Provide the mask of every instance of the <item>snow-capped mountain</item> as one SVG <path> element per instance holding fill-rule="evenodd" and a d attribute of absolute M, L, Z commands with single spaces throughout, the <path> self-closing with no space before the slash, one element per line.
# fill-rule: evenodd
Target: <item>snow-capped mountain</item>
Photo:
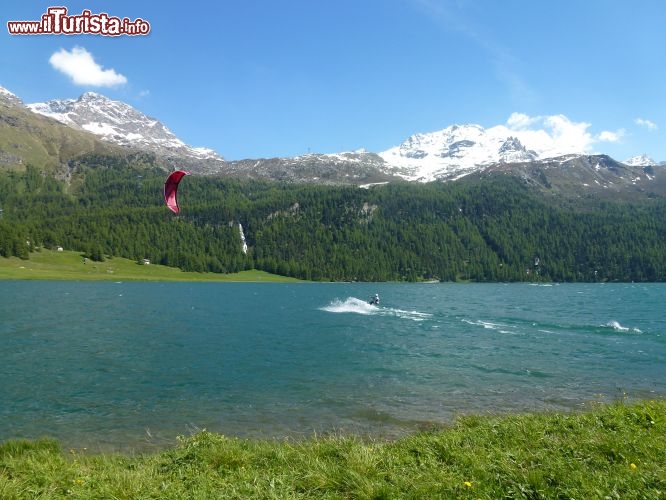
<path fill-rule="evenodd" d="M 0 100 L 12 105 L 18 106 L 22 106 L 23 104 L 22 100 L 17 96 L 8 90 L 1 86 L 0 87 Z"/>
<path fill-rule="evenodd" d="M 525 144 L 518 138 L 517 133 L 504 126 L 498 126 L 486 129 L 478 125 L 453 125 L 439 131 L 411 136 L 400 145 L 379 153 L 380 157 L 384 159 L 394 174 L 409 180 L 423 181 L 442 180 L 453 180 L 493 164 L 525 162 L 573 153 L 583 153 L 575 151 L 560 151 L 545 147 L 533 140 L 534 144 Z"/>
<path fill-rule="evenodd" d="M 634 156 L 622 162 L 626 165 L 633 166 L 657 166 L 660 164 L 655 161 L 647 155 L 643 154 L 643 155 Z"/>
<path fill-rule="evenodd" d="M 26 104 L 28 108 L 34 112 L 53 118 L 67 125 L 93 133 L 106 141 L 120 145 L 149 150 L 163 156 L 184 156 L 201 160 L 223 161 L 223 158 L 211 149 L 193 147 L 185 143 L 177 137 L 163 124 L 157 120 L 149 117 L 127 104 L 119 101 L 112 100 L 102 95 L 92 92 L 86 92 L 77 99 L 53 100 L 43 103 Z"/>

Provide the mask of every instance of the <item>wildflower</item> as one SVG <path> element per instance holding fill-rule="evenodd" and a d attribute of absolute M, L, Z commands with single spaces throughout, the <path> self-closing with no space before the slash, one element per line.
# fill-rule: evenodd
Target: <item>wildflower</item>
<path fill-rule="evenodd" d="M 633 463 L 631 463 L 630 466 L 631 469 L 634 470 L 638 467 Z"/>
<path fill-rule="evenodd" d="M 466 487 L 471 488 L 472 486 L 472 482 L 468 481 L 466 481 L 463 483 Z"/>

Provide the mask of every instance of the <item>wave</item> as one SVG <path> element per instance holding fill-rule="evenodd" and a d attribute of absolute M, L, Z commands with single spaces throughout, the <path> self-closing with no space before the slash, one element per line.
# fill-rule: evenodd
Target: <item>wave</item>
<path fill-rule="evenodd" d="M 423 321 L 432 317 L 432 314 L 416 311 L 409 311 L 400 309 L 384 307 L 370 304 L 366 301 L 355 297 L 349 297 L 344 300 L 336 299 L 326 306 L 319 308 L 324 311 L 334 313 L 349 313 L 365 315 L 397 317 L 403 319 L 409 319 L 415 321 Z"/>
<path fill-rule="evenodd" d="M 501 323 L 496 323 L 488 321 L 480 320 L 471 320 L 466 318 L 461 320 L 462 322 L 470 325 L 483 327 L 485 329 L 496 330 L 501 333 L 508 334 L 515 334 L 522 333 L 517 329 L 519 325 L 509 325 Z"/>
<path fill-rule="evenodd" d="M 611 320 L 604 325 L 601 325 L 602 328 L 611 328 L 618 332 L 625 332 L 642 333 L 641 329 L 635 328 L 631 328 L 623 326 L 619 322 L 615 320 Z"/>
<path fill-rule="evenodd" d="M 615 320 L 611 320 L 604 324 L 598 325 L 557 324 L 549 323 L 540 323 L 527 320 L 519 320 L 513 321 L 509 324 L 505 323 L 481 320 L 475 320 L 463 318 L 462 322 L 473 326 L 477 326 L 486 329 L 499 331 L 500 333 L 521 334 L 535 329 L 542 333 L 553 334 L 561 331 L 582 332 L 591 332 L 602 333 L 610 329 L 619 333 L 634 333 L 639 334 L 644 333 L 639 329 L 624 326 Z"/>

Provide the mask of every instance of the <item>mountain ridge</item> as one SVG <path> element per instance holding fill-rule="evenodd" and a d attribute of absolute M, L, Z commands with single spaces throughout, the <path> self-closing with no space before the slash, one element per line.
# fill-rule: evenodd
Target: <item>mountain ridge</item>
<path fill-rule="evenodd" d="M 22 100 L 12 93 L 0 86 L 0 168 L 13 169 L 22 169 L 30 165 L 39 165 L 43 172 L 49 172 L 59 179 L 70 180 L 72 173 L 70 162 L 83 155 L 116 155 L 120 156 L 137 153 L 134 149 L 122 149 L 112 144 L 103 141 L 96 136 L 87 132 L 73 129 L 50 118 L 36 114 L 24 106 Z"/>
<path fill-rule="evenodd" d="M 103 95 L 93 92 L 86 92 L 77 99 L 53 100 L 43 103 L 26 104 L 26 107 L 37 113 L 51 117 L 67 125 L 85 130 L 101 137 L 105 140 L 124 146 L 142 147 L 160 152 L 159 147 L 170 151 L 183 152 L 202 159 L 211 158 L 223 160 L 216 152 L 208 148 L 198 148 L 187 145 L 158 120 L 147 116 L 126 103 L 109 99 Z"/>
<path fill-rule="evenodd" d="M 126 103 L 113 100 L 95 92 L 86 92 L 77 99 L 57 99 L 42 103 L 24 104 L 22 99 L 0 86 L 0 101 L 7 107 L 20 108 L 39 116 L 47 117 L 82 133 L 89 134 L 102 142 L 129 150 L 148 151 L 156 155 L 156 163 L 163 165 L 165 170 L 182 167 L 195 173 L 294 182 L 364 185 L 401 181 L 418 182 L 453 181 L 469 175 L 485 175 L 495 172 L 509 173 L 531 179 L 532 184 L 540 189 L 569 188 L 577 192 L 584 191 L 615 192 L 620 187 L 639 192 L 666 192 L 663 180 L 665 167 L 643 154 L 621 162 L 611 159 L 615 168 L 598 167 L 612 164 L 604 156 L 555 149 L 552 144 L 524 143 L 517 132 L 503 126 L 487 128 L 474 124 L 456 124 L 434 132 L 413 134 L 400 144 L 381 152 L 354 151 L 324 154 L 313 154 L 291 157 L 248 159 L 228 161 L 212 149 L 192 147 L 178 138 L 159 120 L 149 117 Z M 0 148 L 0 164 L 18 158 L 5 148 Z M 555 167 L 569 171 L 568 180 Z M 580 179 L 579 186 L 572 179 Z M 575 164 L 579 171 L 570 169 Z"/>

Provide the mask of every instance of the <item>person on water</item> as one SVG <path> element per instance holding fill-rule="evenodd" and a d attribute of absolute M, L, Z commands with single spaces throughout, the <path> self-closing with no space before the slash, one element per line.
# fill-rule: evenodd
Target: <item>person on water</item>
<path fill-rule="evenodd" d="M 377 294 L 375 294 L 373 298 L 372 296 L 369 302 L 370 305 L 379 305 L 379 295 Z"/>

